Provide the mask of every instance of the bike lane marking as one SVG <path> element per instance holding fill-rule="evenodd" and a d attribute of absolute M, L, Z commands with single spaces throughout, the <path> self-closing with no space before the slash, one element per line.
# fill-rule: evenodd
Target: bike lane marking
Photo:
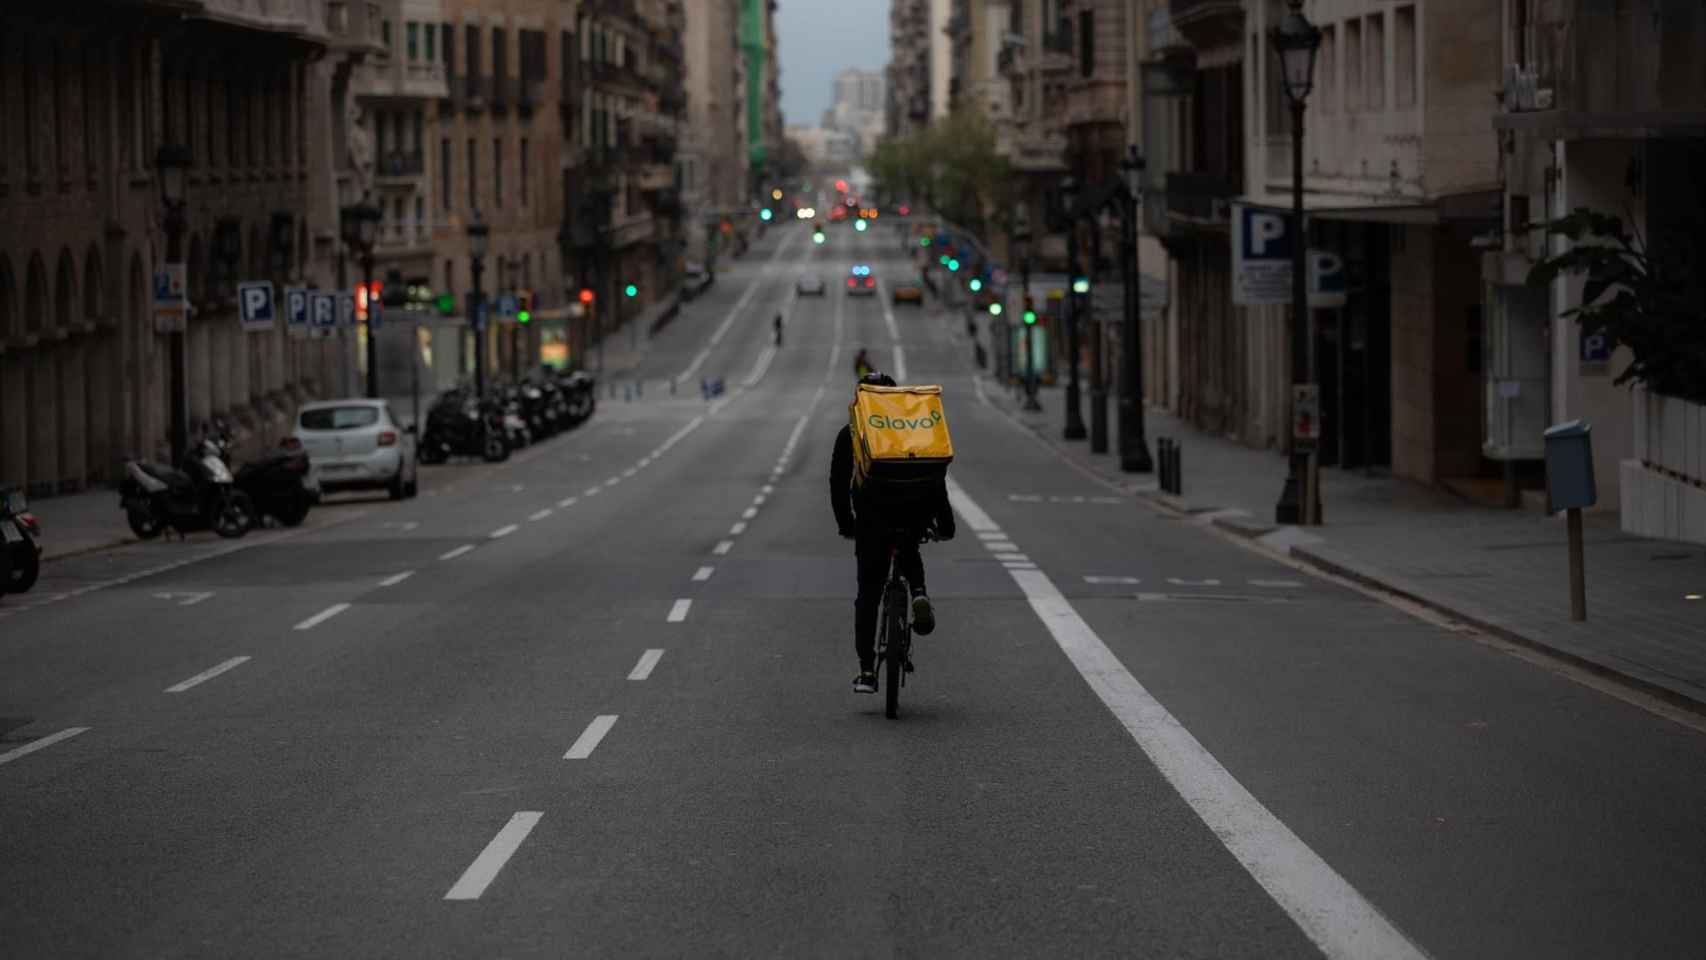
<path fill-rule="evenodd" d="M 250 660 L 251 656 L 238 656 L 225 661 L 209 669 L 165 689 L 165 693 L 174 694 L 181 693 L 233 669 Z"/>
<path fill-rule="evenodd" d="M 8 763 L 71 738 L 88 731 L 90 727 L 70 727 L 20 746 L 0 755 L 0 765 Z"/>
<path fill-rule="evenodd" d="M 478 900 L 544 815 L 536 811 L 516 812 L 505 826 L 498 832 L 445 895 L 446 900 Z"/>
<path fill-rule="evenodd" d="M 307 631 L 351 608 L 351 603 L 338 603 L 296 624 L 293 630 L 300 631 Z"/>
<path fill-rule="evenodd" d="M 653 648 L 644 652 L 626 679 L 633 681 L 647 680 L 665 652 L 663 649 Z"/>
<path fill-rule="evenodd" d="M 1009 572 L 1041 622 L 1092 690 L 1160 772 L 1235 859 L 1329 958 L 1425 958 L 1426 954 L 1280 820 L 1260 803 L 1130 672 L 1040 569 L 1014 569 Z M 952 505 L 974 531 L 994 531 L 998 526 L 950 476 L 946 483 Z"/>
<path fill-rule="evenodd" d="M 588 759 L 613 727 L 618 719 L 618 715 L 599 715 L 593 719 L 565 754 L 563 759 L 570 760 Z"/>
<path fill-rule="evenodd" d="M 686 598 L 681 598 L 675 600 L 673 605 L 667 617 L 667 622 L 674 623 L 685 621 L 693 600 Z"/>

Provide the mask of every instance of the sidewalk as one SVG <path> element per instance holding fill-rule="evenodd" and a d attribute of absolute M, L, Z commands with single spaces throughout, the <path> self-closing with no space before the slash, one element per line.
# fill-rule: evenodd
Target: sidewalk
<path fill-rule="evenodd" d="M 102 487 L 79 493 L 29 500 L 29 509 L 41 521 L 43 558 L 52 560 L 135 541 L 119 504 L 119 494 L 115 488 Z"/>
<path fill-rule="evenodd" d="M 1566 532 L 1561 517 L 1474 505 L 1446 491 L 1387 476 L 1326 468 L 1322 472 L 1323 527 L 1276 527 L 1271 520 L 1287 467 L 1283 457 L 1203 434 L 1158 410 L 1147 411 L 1146 431 L 1152 450 L 1158 437 L 1170 437 L 1182 444 L 1182 498 L 1158 493 L 1152 476 L 1139 478 L 1118 471 L 1117 406 L 1110 402 L 1110 454 L 1090 455 L 1087 443 L 1062 441 L 1064 391 L 1055 387 L 1042 392 L 1043 413 L 1023 413 L 1008 392 L 991 386 L 990 399 L 1076 463 L 1164 507 L 1252 539 L 1268 549 L 1338 575 L 1408 598 L 1481 630 L 1621 680 L 1696 711 L 1706 712 L 1706 599 L 1686 599 L 1706 595 L 1706 551 L 1695 545 L 1645 539 L 1622 533 L 1612 512 L 1586 515 L 1587 622 L 1569 620 Z"/>

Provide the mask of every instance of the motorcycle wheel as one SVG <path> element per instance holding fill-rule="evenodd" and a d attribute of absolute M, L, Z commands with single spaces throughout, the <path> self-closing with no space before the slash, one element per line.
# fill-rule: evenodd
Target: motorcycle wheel
<path fill-rule="evenodd" d="M 489 463 L 502 462 L 510 456 L 510 449 L 503 435 L 496 431 L 489 431 L 485 436 L 482 442 L 482 458 Z"/>
<path fill-rule="evenodd" d="M 127 521 L 133 533 L 141 540 L 149 540 L 159 536 L 163 529 L 163 525 L 150 506 L 131 506 L 126 511 Z"/>
<path fill-rule="evenodd" d="M 38 579 L 40 566 L 40 558 L 33 543 L 25 540 L 8 543 L 11 565 L 6 590 L 21 593 L 31 589 Z"/>
<path fill-rule="evenodd" d="M 218 505 L 212 526 L 217 535 L 226 538 L 241 538 L 255 525 L 255 512 L 253 503 L 249 496 L 241 491 L 230 491 Z"/>
<path fill-rule="evenodd" d="M 282 526 L 289 527 L 299 526 L 305 519 L 309 511 L 310 506 L 307 496 L 303 495 L 281 506 L 279 510 L 275 513 L 275 517 Z"/>
<path fill-rule="evenodd" d="M 442 464 L 448 458 L 440 445 L 437 441 L 423 445 L 420 449 L 418 454 L 419 462 L 428 465 Z"/>

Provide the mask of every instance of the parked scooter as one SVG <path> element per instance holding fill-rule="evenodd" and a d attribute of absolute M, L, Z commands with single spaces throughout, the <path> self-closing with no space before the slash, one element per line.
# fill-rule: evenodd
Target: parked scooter
<path fill-rule="evenodd" d="M 39 543 L 40 525 L 36 517 L 28 511 L 25 496 L 21 490 L 9 487 L 0 489 L 0 594 L 27 592 L 35 583 L 39 575 L 42 548 Z"/>
<path fill-rule="evenodd" d="M 443 463 L 451 456 L 479 456 L 488 462 L 497 462 L 507 459 L 511 450 L 505 440 L 502 410 L 492 401 L 481 402 L 469 389 L 454 389 L 443 394 L 428 412 L 425 432 L 420 441 L 419 455 L 421 462 L 429 464 Z"/>
<path fill-rule="evenodd" d="M 318 501 L 320 492 L 312 477 L 309 458 L 300 441 L 293 437 L 287 437 L 280 448 L 269 452 L 259 459 L 245 463 L 236 471 L 235 480 L 237 487 L 249 496 L 260 516 L 271 516 L 284 527 L 296 527 L 304 521 L 312 505 Z"/>
<path fill-rule="evenodd" d="M 568 423 L 572 426 L 578 425 L 591 417 L 596 408 L 596 382 L 594 378 L 582 371 L 578 370 L 560 379 L 559 384 L 564 394 L 568 410 Z"/>
<path fill-rule="evenodd" d="M 152 539 L 168 529 L 182 534 L 208 528 L 224 538 L 242 537 L 254 526 L 257 517 L 255 505 L 248 494 L 239 489 L 223 458 L 219 443 L 209 436 L 195 444 L 186 455 L 181 470 L 162 464 L 133 460 L 125 463 L 125 478 L 120 486 L 121 502 L 131 529 L 141 539 Z"/>

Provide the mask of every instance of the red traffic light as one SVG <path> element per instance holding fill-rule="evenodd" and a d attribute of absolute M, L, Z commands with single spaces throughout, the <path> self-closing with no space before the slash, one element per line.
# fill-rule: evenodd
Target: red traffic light
<path fill-rule="evenodd" d="M 579 292 L 579 301 L 584 304 L 589 304 L 593 302 L 595 298 L 594 292 L 589 288 L 582 288 Z"/>

